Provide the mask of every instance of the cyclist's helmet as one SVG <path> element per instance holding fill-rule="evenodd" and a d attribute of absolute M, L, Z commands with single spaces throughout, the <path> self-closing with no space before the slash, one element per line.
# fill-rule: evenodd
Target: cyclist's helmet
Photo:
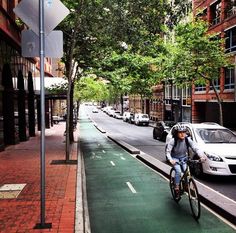
<path fill-rule="evenodd" d="M 186 126 L 182 124 L 178 123 L 175 127 L 175 130 L 178 132 L 186 132 L 187 130 Z"/>

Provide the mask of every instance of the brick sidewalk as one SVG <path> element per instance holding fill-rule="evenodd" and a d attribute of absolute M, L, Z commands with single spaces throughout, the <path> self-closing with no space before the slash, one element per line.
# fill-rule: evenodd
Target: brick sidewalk
<path fill-rule="evenodd" d="M 46 150 L 46 223 L 52 223 L 52 228 L 42 230 L 34 229 L 35 225 L 40 222 L 40 138 L 38 133 L 36 137 L 29 138 L 30 140 L 16 145 L 7 147 L 4 151 L 0 153 L 0 187 L 6 184 L 27 184 L 17 198 L 6 199 L 1 197 L 0 202 L 0 233 L 52 232 L 69 233 L 74 232 L 76 192 L 76 179 L 77 165 L 51 165 L 52 160 L 65 160 L 65 139 L 63 135 L 65 128 L 65 123 L 61 122 L 47 130 L 45 134 Z M 77 143 L 74 143 L 72 148 L 71 159 L 77 160 Z M 74 132 L 76 141 L 78 132 Z"/>

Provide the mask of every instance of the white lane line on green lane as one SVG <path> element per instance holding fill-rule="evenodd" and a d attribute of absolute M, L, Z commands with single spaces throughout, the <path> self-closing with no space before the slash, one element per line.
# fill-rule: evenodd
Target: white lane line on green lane
<path fill-rule="evenodd" d="M 136 193 L 138 192 L 134 189 L 133 185 L 129 182 L 126 182 L 127 186 L 128 186 L 132 193 Z"/>
<path fill-rule="evenodd" d="M 104 150 L 101 151 L 104 153 L 106 153 L 106 151 Z"/>
<path fill-rule="evenodd" d="M 126 160 L 123 156 L 119 157 L 123 160 Z"/>
<path fill-rule="evenodd" d="M 109 162 L 113 165 L 111 166 L 115 166 L 115 163 L 112 161 Z"/>

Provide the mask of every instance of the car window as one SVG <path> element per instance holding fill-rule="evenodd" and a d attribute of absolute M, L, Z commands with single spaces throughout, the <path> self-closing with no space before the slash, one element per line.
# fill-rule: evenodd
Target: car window
<path fill-rule="evenodd" d="M 148 115 L 144 114 L 146 115 L 142 115 L 142 118 L 148 118 Z"/>
<path fill-rule="evenodd" d="M 175 122 L 167 121 L 163 124 L 165 124 L 165 126 L 172 127 L 177 123 Z"/>
<path fill-rule="evenodd" d="M 197 129 L 197 132 L 198 134 L 202 139 L 205 143 L 236 143 L 236 137 L 230 130 L 226 129 Z"/>

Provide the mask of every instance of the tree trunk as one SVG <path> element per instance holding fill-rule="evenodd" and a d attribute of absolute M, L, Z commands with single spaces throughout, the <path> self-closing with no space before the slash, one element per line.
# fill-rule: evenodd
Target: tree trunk
<path fill-rule="evenodd" d="M 219 124 L 223 126 L 223 115 L 222 102 L 220 98 L 219 94 L 216 89 L 214 84 L 213 80 L 210 80 L 210 83 L 215 93 L 219 107 Z"/>
<path fill-rule="evenodd" d="M 70 104 L 69 108 L 70 110 L 70 115 L 69 130 L 69 139 L 70 145 L 74 140 L 74 133 L 73 135 L 74 129 L 74 107 L 73 103 L 74 87 L 74 82 L 71 83 L 70 94 Z"/>
<path fill-rule="evenodd" d="M 140 95 L 141 101 L 141 113 L 144 113 L 144 109 L 143 100 L 143 95 L 142 94 Z"/>
<path fill-rule="evenodd" d="M 71 125 L 70 127 L 71 111 L 71 103 L 73 107 L 73 95 L 71 99 L 71 97 L 72 85 L 72 78 L 75 66 L 74 68 L 74 64 L 75 65 L 73 61 L 74 50 L 76 42 L 76 38 L 78 33 L 79 27 L 79 21 L 78 19 L 74 28 L 71 40 L 69 51 L 67 55 L 66 62 L 66 77 L 68 78 L 68 82 L 67 101 L 67 109 L 66 128 L 66 161 L 69 161 L 70 159 L 70 133 Z M 72 127 L 73 125 L 73 120 L 72 122 Z M 71 102 L 72 100 L 72 104 Z"/>
<path fill-rule="evenodd" d="M 123 104 L 124 106 L 123 99 L 123 94 L 120 95 L 121 111 L 122 116 L 124 111 L 124 107 Z"/>

